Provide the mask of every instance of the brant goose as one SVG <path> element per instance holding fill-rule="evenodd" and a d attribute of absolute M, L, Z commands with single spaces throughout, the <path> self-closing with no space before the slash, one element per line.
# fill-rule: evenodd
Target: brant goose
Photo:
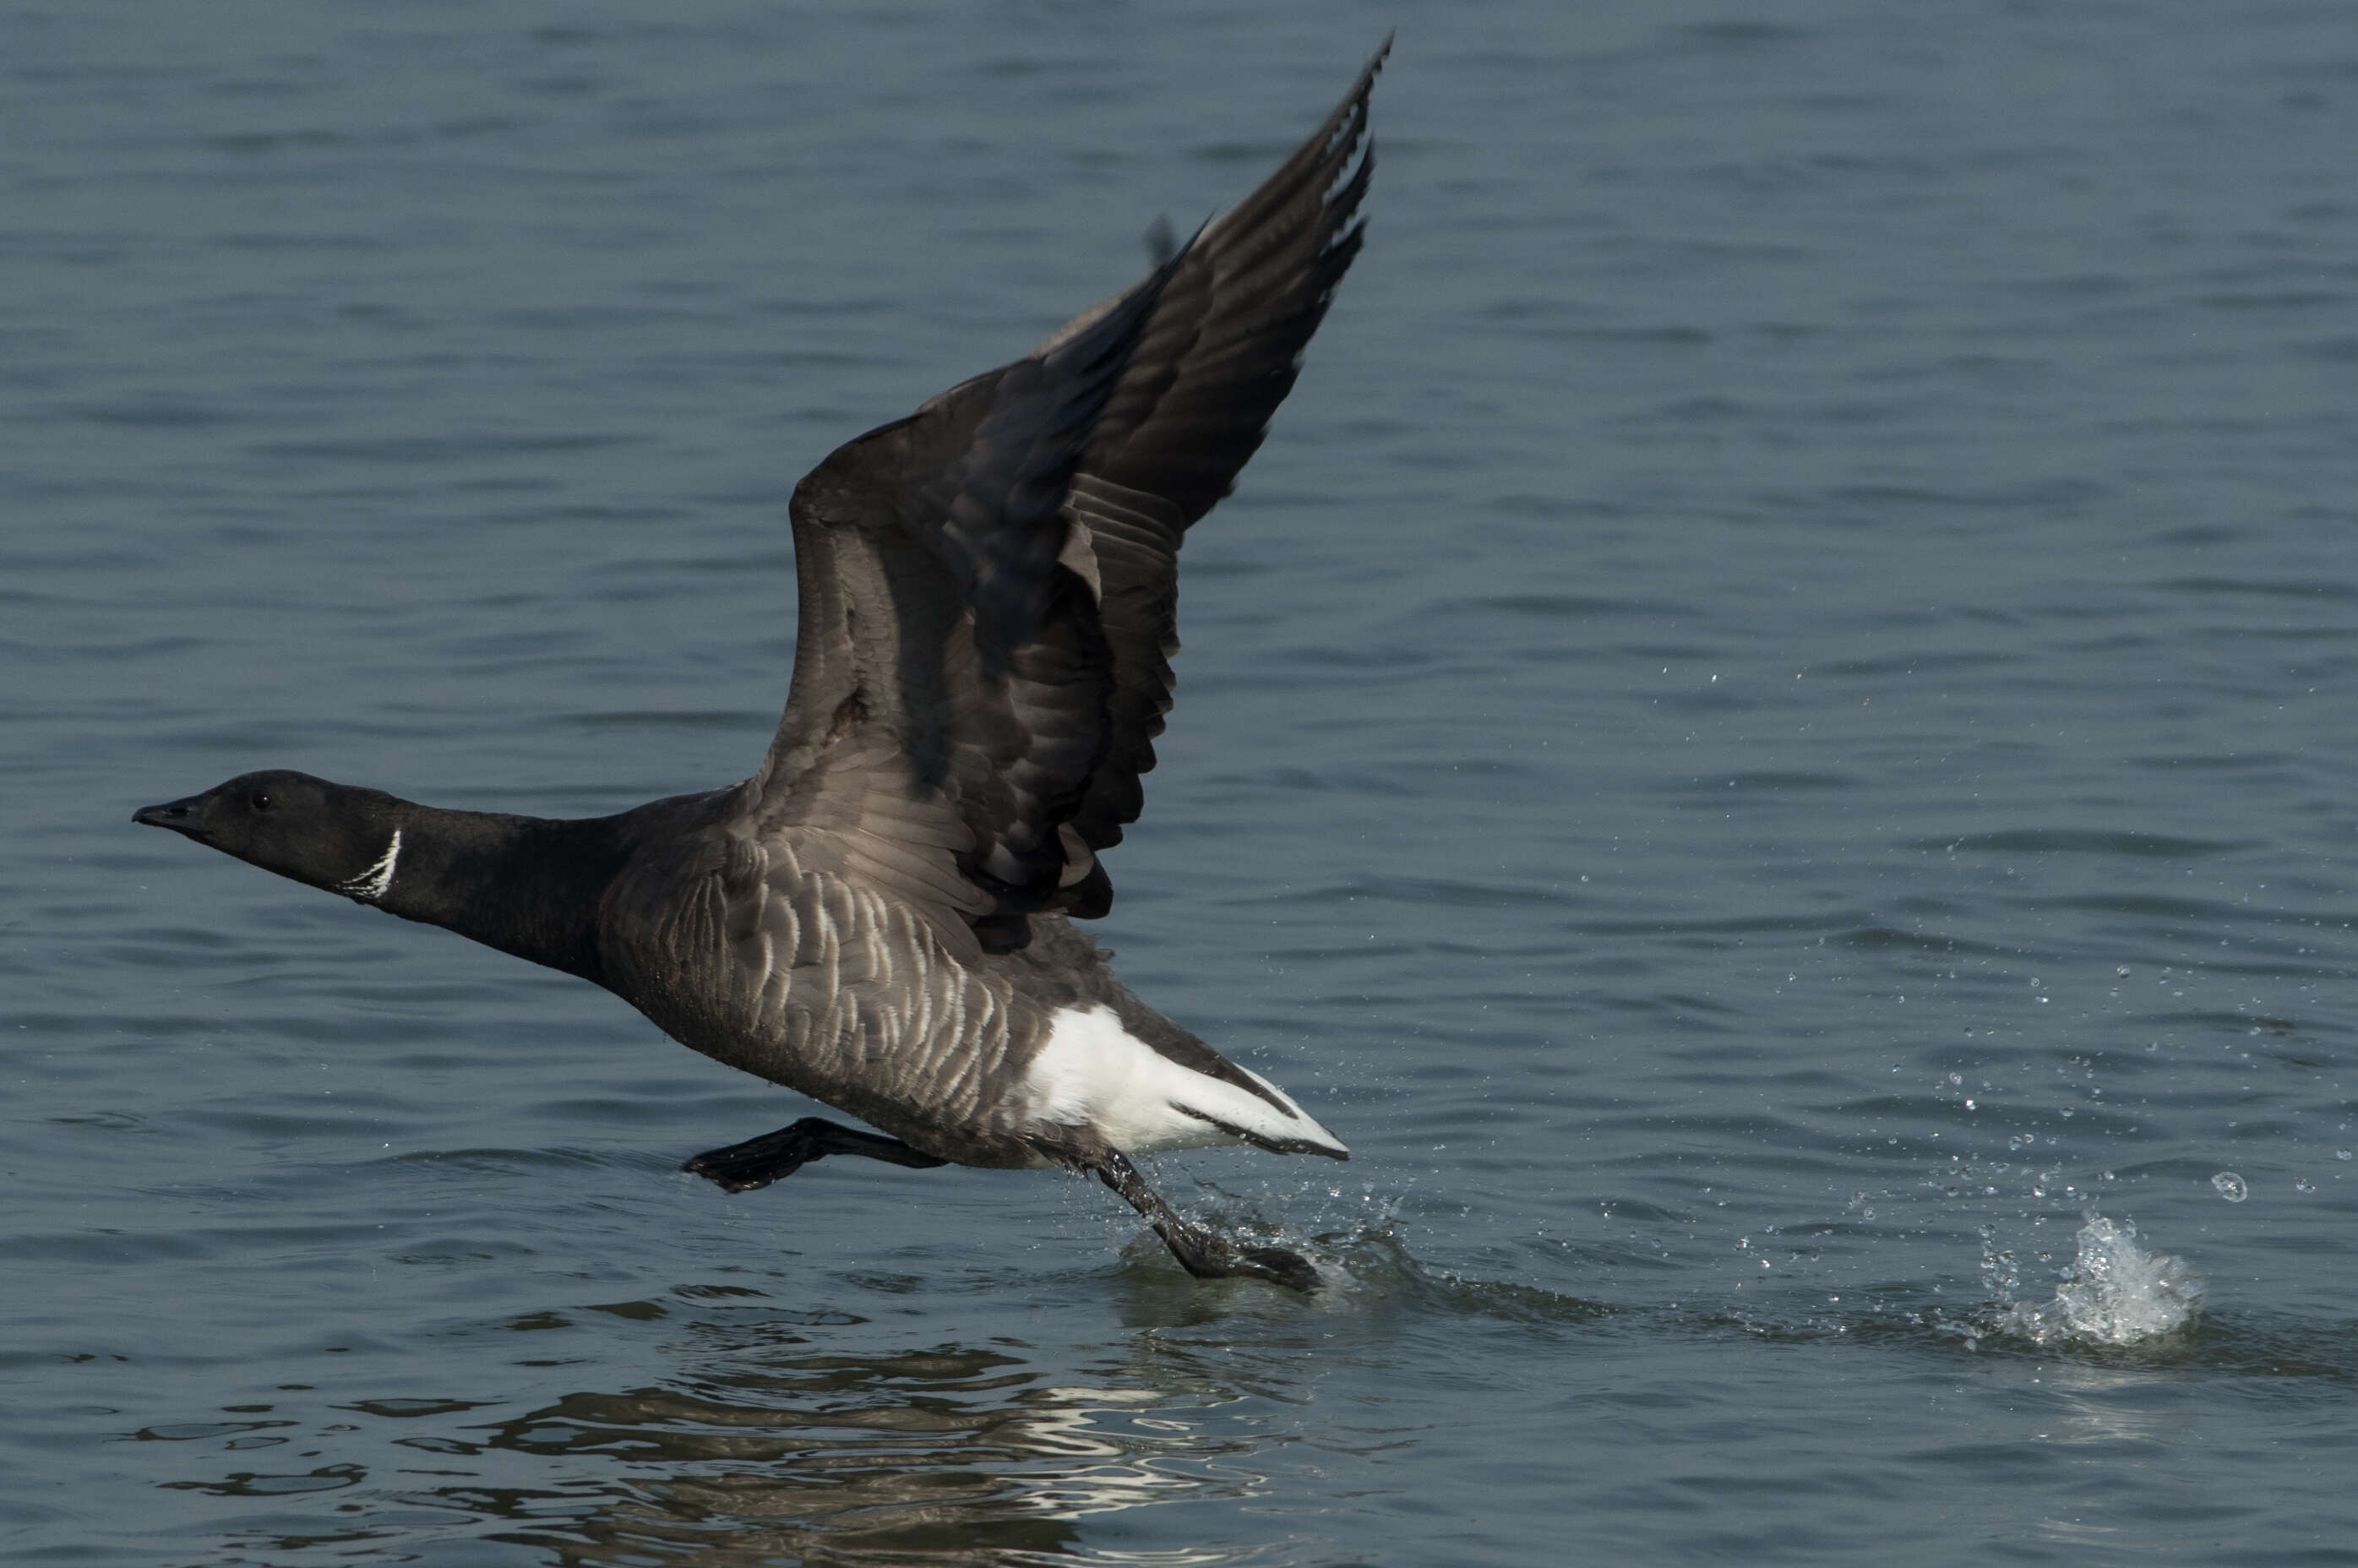
<path fill-rule="evenodd" d="M 1106 914 L 1112 889 L 1098 858 L 1141 813 L 1141 781 L 1173 702 L 1177 554 L 1186 530 L 1227 494 L 1295 379 L 1301 356 L 1362 242 L 1358 210 L 1373 168 L 1368 103 L 1388 41 L 1333 114 L 1272 177 L 1126 292 L 1080 315 L 1027 356 L 968 381 L 838 449 L 799 483 L 791 502 L 801 618 L 784 720 L 758 772 L 745 783 L 590 820 L 557 820 L 437 808 L 295 772 L 259 772 L 135 814 L 135 822 L 171 829 L 263 869 L 572 974 L 615 992 L 689 1048 L 852 1113 L 886 1136 L 815 1118 L 695 1157 L 683 1167 L 735 1194 L 768 1185 L 817 1158 L 852 1153 L 904 1166 L 1061 1167 L 1094 1173 L 1143 1216 L 1189 1272 L 1314 1288 L 1318 1273 L 1293 1251 L 1243 1246 L 1182 1217 L 1143 1181 L 1129 1154 L 1230 1143 L 1347 1159 L 1347 1148 L 1282 1091 L 1140 1002 L 1072 921 Z"/>

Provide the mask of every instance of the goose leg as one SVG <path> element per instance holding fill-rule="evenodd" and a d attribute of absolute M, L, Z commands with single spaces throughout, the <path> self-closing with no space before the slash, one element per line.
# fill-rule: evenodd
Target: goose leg
<path fill-rule="evenodd" d="M 914 1169 L 932 1168 L 948 1163 L 946 1160 L 925 1153 L 898 1140 L 857 1130 L 817 1118 L 806 1118 L 776 1131 L 698 1155 L 681 1166 L 682 1171 L 702 1176 L 731 1194 L 759 1189 L 793 1173 L 803 1165 L 829 1154 L 860 1155 Z"/>
<path fill-rule="evenodd" d="M 1279 1248 L 1239 1249 L 1233 1242 L 1187 1220 L 1166 1204 L 1120 1152 L 1109 1150 L 1086 1166 L 1149 1221 L 1182 1267 L 1196 1278 L 1246 1277 L 1259 1279 L 1305 1293 L 1317 1289 L 1321 1280 L 1314 1268 L 1296 1253 Z"/>

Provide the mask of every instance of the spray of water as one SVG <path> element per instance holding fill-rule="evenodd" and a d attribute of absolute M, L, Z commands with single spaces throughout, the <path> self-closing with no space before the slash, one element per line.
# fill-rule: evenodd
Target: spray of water
<path fill-rule="evenodd" d="M 2190 1325 L 2200 1310 L 2204 1284 L 2177 1257 L 2140 1249 L 2133 1223 L 2118 1223 L 2090 1210 L 2077 1236 L 2078 1255 L 2051 1302 L 2042 1306 L 2017 1302 L 2003 1308 L 1996 1327 L 2043 1346 L 2072 1343 L 2124 1346 L 2167 1335 Z"/>

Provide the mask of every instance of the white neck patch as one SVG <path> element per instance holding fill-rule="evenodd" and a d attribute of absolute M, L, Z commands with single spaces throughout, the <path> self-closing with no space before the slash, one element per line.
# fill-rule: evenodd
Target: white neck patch
<path fill-rule="evenodd" d="M 402 832 L 396 827 L 382 857 L 365 871 L 352 878 L 334 885 L 332 891 L 363 903 L 378 903 L 391 888 L 402 843 Z"/>

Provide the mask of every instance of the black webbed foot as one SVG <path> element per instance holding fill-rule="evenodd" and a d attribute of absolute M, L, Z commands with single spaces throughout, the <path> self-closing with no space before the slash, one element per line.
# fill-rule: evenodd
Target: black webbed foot
<path fill-rule="evenodd" d="M 1313 1292 L 1322 1285 L 1323 1280 L 1314 1266 L 1297 1253 L 1281 1248 L 1260 1248 L 1238 1253 L 1237 1272 L 1251 1275 L 1303 1293 Z"/>
<path fill-rule="evenodd" d="M 806 1163 L 829 1154 L 859 1155 L 914 1169 L 935 1168 L 949 1162 L 892 1138 L 860 1131 L 817 1118 L 806 1118 L 785 1128 L 739 1143 L 706 1152 L 683 1164 L 681 1171 L 704 1177 L 731 1194 L 760 1189 L 791 1174 Z"/>
<path fill-rule="evenodd" d="M 1298 1254 L 1277 1247 L 1240 1249 L 1232 1242 L 1183 1217 L 1157 1195 L 1122 1154 L 1109 1151 L 1105 1157 L 1086 1166 L 1146 1218 L 1184 1269 L 1198 1279 L 1239 1277 L 1255 1278 L 1307 1294 L 1324 1282 L 1314 1267 Z"/>

